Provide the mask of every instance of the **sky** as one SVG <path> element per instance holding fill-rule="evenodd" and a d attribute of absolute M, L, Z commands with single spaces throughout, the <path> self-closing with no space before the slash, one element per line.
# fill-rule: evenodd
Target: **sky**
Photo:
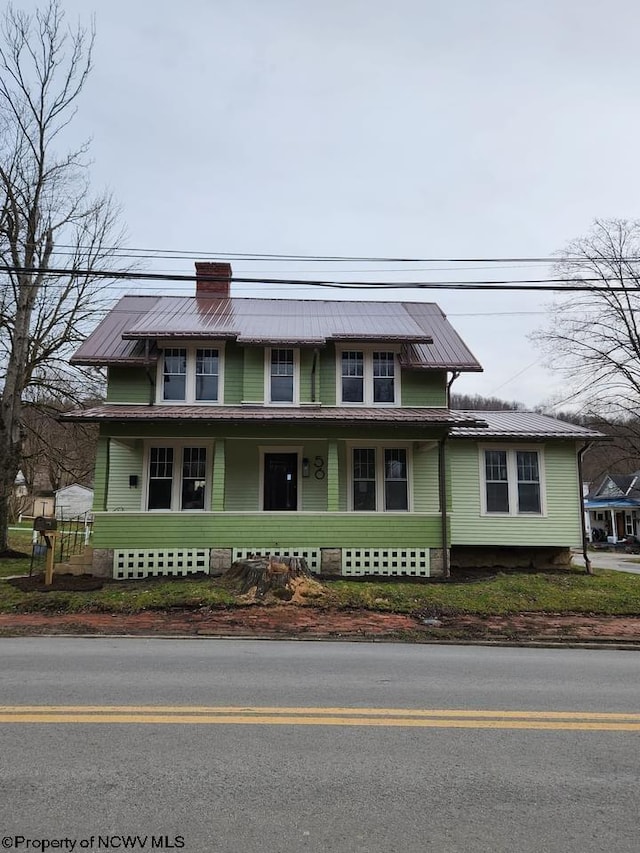
<path fill-rule="evenodd" d="M 62 0 L 69 22 L 88 21 L 94 11 L 97 34 L 93 69 L 71 129 L 78 138 L 92 137 L 92 186 L 109 187 L 121 205 L 128 246 L 183 251 L 183 257 L 148 260 L 148 271 L 190 272 L 206 252 L 420 258 L 548 258 L 588 231 L 595 218 L 640 218 L 640 171 L 638 164 L 640 69 L 640 3 L 626 0 L 344 0 Z M 362 294 L 314 288 L 236 285 L 233 295 L 320 298 L 387 298 L 437 302 L 483 366 L 485 373 L 462 375 L 453 390 L 520 401 L 529 406 L 565 398 L 562 376 L 548 367 L 527 336 L 546 321 L 551 294 L 397 290 Z M 395 281 L 548 277 L 549 266 L 435 263 L 370 265 L 233 261 L 236 275 Z M 15 4 L 28 11 L 36 4 L 23 0 Z"/>

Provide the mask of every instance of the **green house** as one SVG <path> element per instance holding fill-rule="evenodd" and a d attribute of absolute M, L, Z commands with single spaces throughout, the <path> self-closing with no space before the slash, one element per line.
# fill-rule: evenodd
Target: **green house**
<path fill-rule="evenodd" d="M 304 555 L 311 569 L 324 574 L 426 576 L 447 573 L 452 562 L 495 561 L 506 548 L 527 558 L 559 559 L 581 541 L 578 453 L 597 433 L 537 415 L 454 411 L 448 405 L 451 382 L 462 372 L 482 369 L 437 305 L 427 303 L 231 298 L 229 264 L 198 263 L 195 297 L 124 296 L 74 355 L 73 363 L 106 368 L 108 380 L 105 404 L 70 414 L 71 419 L 99 423 L 100 435 L 95 474 L 94 531 L 94 573 L 121 578 L 220 571 L 247 554 Z"/>

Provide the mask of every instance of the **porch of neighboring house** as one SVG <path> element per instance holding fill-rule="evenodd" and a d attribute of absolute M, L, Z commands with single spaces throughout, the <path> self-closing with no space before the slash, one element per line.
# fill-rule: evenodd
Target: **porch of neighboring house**
<path fill-rule="evenodd" d="M 630 500 L 622 500 L 613 502 L 595 501 L 585 501 L 585 507 L 589 514 L 589 520 L 592 542 L 607 542 L 614 544 L 628 536 L 640 536 L 640 504 Z"/>

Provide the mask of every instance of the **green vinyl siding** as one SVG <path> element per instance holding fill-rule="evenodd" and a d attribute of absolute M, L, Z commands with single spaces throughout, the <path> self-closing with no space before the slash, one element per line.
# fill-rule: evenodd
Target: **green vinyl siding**
<path fill-rule="evenodd" d="M 108 367 L 107 386 L 107 394 L 106 398 L 108 403 L 121 403 L 148 404 L 155 394 L 155 390 L 150 381 L 149 376 L 155 378 L 156 370 L 156 365 L 152 364 L 149 368 L 149 375 L 144 367 Z"/>
<path fill-rule="evenodd" d="M 258 445 L 248 441 L 228 439 L 226 443 L 226 459 L 225 510 L 229 512 L 247 511 L 252 512 L 258 510 L 261 504 L 260 487 L 260 447 L 266 448 L 273 446 L 275 453 L 282 443 L 263 441 Z M 325 511 L 327 504 L 327 480 L 326 476 L 327 454 L 327 443 L 323 441 L 296 442 L 292 446 L 301 446 L 301 458 L 308 458 L 310 467 L 310 477 L 300 477 L 298 484 L 302 511 Z M 316 472 L 321 469 L 325 472 L 325 477 L 316 477 Z M 322 465 L 315 465 L 321 461 Z"/>
<path fill-rule="evenodd" d="M 299 398 L 301 403 L 308 403 L 312 402 L 312 382 L 311 380 L 314 354 L 312 349 L 300 349 L 299 354 Z"/>
<path fill-rule="evenodd" d="M 224 349 L 224 405 L 236 405 L 241 403 L 243 398 L 243 349 L 233 342 L 227 342 Z"/>
<path fill-rule="evenodd" d="M 402 405 L 408 407 L 446 407 L 447 397 L 447 373 L 443 371 L 412 370 L 402 369 L 401 374 L 401 397 Z"/>
<path fill-rule="evenodd" d="M 138 511 L 142 508 L 141 504 L 143 489 L 143 463 L 142 442 L 138 440 L 125 443 L 111 438 L 109 454 L 109 468 L 110 472 L 107 502 L 107 511 Z M 138 486 L 134 487 L 129 487 L 129 479 L 132 475 L 138 477 Z"/>
<path fill-rule="evenodd" d="M 413 495 L 414 503 L 413 508 L 415 512 L 431 512 L 435 513 L 439 511 L 438 449 L 438 444 L 424 443 L 418 445 L 413 451 L 412 457 L 413 461 Z"/>
<path fill-rule="evenodd" d="M 330 345 L 320 351 L 317 382 L 319 390 L 319 396 L 320 402 L 324 405 L 331 406 L 336 405 L 336 355 L 335 346 Z"/>
<path fill-rule="evenodd" d="M 243 401 L 250 402 L 264 402 L 264 364 L 265 352 L 263 347 L 244 347 L 243 378 Z"/>
<path fill-rule="evenodd" d="M 94 490 L 93 511 L 103 511 L 106 509 L 107 489 L 107 469 L 110 439 L 104 436 L 100 436 L 97 443 L 95 467 L 94 472 Z"/>
<path fill-rule="evenodd" d="M 153 549 L 182 547 L 186 548 L 281 547 L 405 548 L 441 547 L 440 517 L 436 515 L 400 515 L 288 513 L 99 513 L 95 518 L 93 544 L 97 548 L 126 548 Z"/>
<path fill-rule="evenodd" d="M 581 538 L 581 525 L 577 471 L 576 448 L 573 442 L 551 442 L 535 446 L 543 451 L 542 466 L 546 503 L 546 515 L 501 516 L 481 515 L 481 490 L 484 486 L 481 476 L 480 448 L 477 442 L 453 440 L 448 444 L 451 464 L 452 516 L 451 531 L 452 545 L 567 546 L 579 545 Z M 513 442 L 495 443 L 496 449 L 516 446 Z M 530 449 L 532 444 L 522 444 L 523 448 Z"/>

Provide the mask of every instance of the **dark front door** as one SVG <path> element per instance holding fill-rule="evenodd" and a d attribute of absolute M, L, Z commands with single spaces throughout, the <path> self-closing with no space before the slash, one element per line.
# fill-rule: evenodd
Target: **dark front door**
<path fill-rule="evenodd" d="M 271 511 L 297 511 L 297 480 L 298 458 L 296 453 L 265 453 L 264 460 L 264 510 Z"/>

